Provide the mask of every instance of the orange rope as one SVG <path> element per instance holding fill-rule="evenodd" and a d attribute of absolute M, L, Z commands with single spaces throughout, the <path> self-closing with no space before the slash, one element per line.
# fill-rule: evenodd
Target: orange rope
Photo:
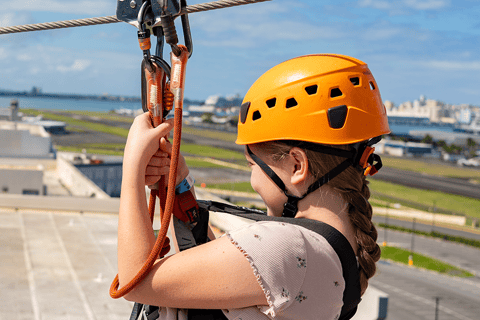
<path fill-rule="evenodd" d="M 172 93 L 177 94 L 175 101 L 173 143 L 172 150 L 171 161 L 165 207 L 162 206 L 162 198 L 165 191 L 163 177 L 159 184 L 160 190 L 151 189 L 149 204 L 149 212 L 152 223 L 154 214 L 156 197 L 160 196 L 161 216 L 161 226 L 155 243 L 150 254 L 141 269 L 132 280 L 123 287 L 119 289 L 118 273 L 110 286 L 110 296 L 113 298 L 120 298 L 129 292 L 147 276 L 153 265 L 160 255 L 166 251 L 166 246 L 169 246 L 169 240 L 167 234 L 174 206 L 177 169 L 180 152 L 181 131 L 182 125 L 183 94 L 185 74 L 185 67 L 188 56 L 188 52 L 185 46 L 179 45 L 182 50 L 181 56 L 176 59 L 172 54 L 172 64 L 181 66 L 179 74 L 172 75 L 171 85 L 172 89 L 180 90 Z"/>

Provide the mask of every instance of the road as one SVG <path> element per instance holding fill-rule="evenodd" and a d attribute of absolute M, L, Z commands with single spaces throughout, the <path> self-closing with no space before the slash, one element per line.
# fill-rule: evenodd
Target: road
<path fill-rule="evenodd" d="M 420 174 L 417 172 L 402 170 L 389 167 L 384 167 L 371 179 L 381 180 L 416 188 L 440 191 L 447 193 L 465 196 L 472 198 L 480 199 L 480 184 L 475 184 L 471 183 L 466 180 L 451 178 L 445 178 L 424 174 Z"/>
<path fill-rule="evenodd" d="M 442 276 L 435 273 L 420 270 L 387 262 L 380 262 L 378 266 L 377 274 L 370 280 L 370 284 L 383 291 L 389 295 L 388 306 L 388 320 L 433 320 L 435 315 L 435 297 L 440 297 L 440 306 L 438 315 L 438 319 L 443 320 L 478 320 L 480 313 L 480 287 L 477 283 L 447 276 Z"/>
<path fill-rule="evenodd" d="M 442 240 L 415 236 L 414 243 L 414 251 L 442 260 L 451 264 L 477 273 L 477 277 L 464 279 L 442 275 L 429 271 L 424 271 L 390 262 L 382 261 L 377 264 L 378 268 L 377 273 L 370 282 L 375 287 L 389 294 L 388 315 L 388 320 L 421 320 L 434 319 L 435 305 L 435 297 L 440 297 L 439 319 L 444 320 L 448 319 L 473 320 L 479 319 L 480 311 L 480 250 L 463 245 Z M 411 235 L 399 232 L 387 230 L 387 239 L 389 244 L 409 249 L 411 245 Z M 384 229 L 378 228 L 379 236 L 378 243 L 382 243 L 384 239 Z"/>

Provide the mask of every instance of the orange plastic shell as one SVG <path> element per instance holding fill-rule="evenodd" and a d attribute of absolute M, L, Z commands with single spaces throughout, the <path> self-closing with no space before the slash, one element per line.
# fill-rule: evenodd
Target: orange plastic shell
<path fill-rule="evenodd" d="M 377 84 L 365 62 L 347 56 L 330 54 L 320 54 L 299 57 L 284 62 L 270 69 L 257 80 L 248 91 L 244 99 L 244 103 L 250 102 L 249 110 L 244 123 L 239 121 L 237 138 L 236 143 L 242 145 L 275 140 L 297 140 L 336 145 L 356 143 L 390 132 L 386 112 L 381 99 Z M 339 128 L 331 128 L 327 114 L 329 109 L 337 106 L 346 106 L 348 111 L 343 126 Z"/>

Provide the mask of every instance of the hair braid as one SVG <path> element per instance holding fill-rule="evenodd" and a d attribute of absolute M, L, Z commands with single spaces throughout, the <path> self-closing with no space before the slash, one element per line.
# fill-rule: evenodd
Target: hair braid
<path fill-rule="evenodd" d="M 354 190 L 350 189 L 343 192 L 344 199 L 349 203 L 348 215 L 355 229 L 355 236 L 358 247 L 357 255 L 360 268 L 360 282 L 362 296 L 368 285 L 368 279 L 372 277 L 376 271 L 376 263 L 380 258 L 381 251 L 376 241 L 378 236 L 377 231 L 371 219 L 372 217 L 372 208 L 368 201 L 369 195 L 368 181 L 365 180 L 365 177 L 362 177 L 363 182 L 361 191 Z"/>

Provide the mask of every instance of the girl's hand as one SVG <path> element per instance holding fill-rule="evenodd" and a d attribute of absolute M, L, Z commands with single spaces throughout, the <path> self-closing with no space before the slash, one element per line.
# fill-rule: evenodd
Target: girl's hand
<path fill-rule="evenodd" d="M 168 135 L 168 134 L 173 128 L 173 119 L 164 122 L 155 128 L 153 127 L 149 113 L 144 113 L 136 117 L 129 131 L 124 153 L 124 163 L 123 161 L 124 170 L 132 170 L 144 175 L 146 172 L 147 165 L 150 161 L 152 157 L 158 150 L 160 146 L 160 139 Z"/>
<path fill-rule="evenodd" d="M 158 151 L 153 155 L 148 164 L 146 169 L 145 184 L 150 186 L 160 180 L 161 176 L 166 175 L 166 181 L 168 181 L 168 175 L 170 168 L 172 149 L 172 144 L 166 139 L 163 136 L 160 140 L 160 147 Z M 181 181 L 187 177 L 189 170 L 186 164 L 184 157 L 180 153 L 177 170 L 176 185 L 178 185 Z"/>

